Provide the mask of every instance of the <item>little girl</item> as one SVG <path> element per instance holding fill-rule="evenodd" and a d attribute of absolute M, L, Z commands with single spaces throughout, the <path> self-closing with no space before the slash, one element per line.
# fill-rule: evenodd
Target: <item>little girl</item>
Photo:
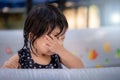
<path fill-rule="evenodd" d="M 73 55 L 64 48 L 63 43 L 65 37 L 65 33 L 68 27 L 68 24 L 66 19 L 62 12 L 57 8 L 51 5 L 40 5 L 31 10 L 31 11 L 28 15 L 24 25 L 24 44 L 23 48 L 19 50 L 17 54 L 16 54 L 7 61 L 6 61 L 2 67 L 3 68 L 10 68 L 31 69 L 45 69 L 43 68 L 50 69 L 58 69 L 62 68 L 62 64 L 69 68 L 82 68 L 84 67 L 82 62 L 80 59 Z"/>

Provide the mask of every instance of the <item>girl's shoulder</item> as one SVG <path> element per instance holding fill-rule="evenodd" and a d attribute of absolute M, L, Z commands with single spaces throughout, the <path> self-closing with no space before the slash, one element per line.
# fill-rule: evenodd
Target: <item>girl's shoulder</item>
<path fill-rule="evenodd" d="M 18 63 L 19 57 L 17 53 L 10 58 L 3 64 L 2 68 L 18 68 Z"/>

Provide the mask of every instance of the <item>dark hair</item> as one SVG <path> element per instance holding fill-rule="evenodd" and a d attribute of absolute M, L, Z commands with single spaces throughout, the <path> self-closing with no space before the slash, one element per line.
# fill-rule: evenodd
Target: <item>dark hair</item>
<path fill-rule="evenodd" d="M 28 47 L 28 41 L 29 33 L 33 33 L 31 34 L 33 35 L 30 41 L 31 42 L 30 45 L 33 45 L 35 40 L 40 37 L 46 33 L 48 33 L 48 36 L 57 26 L 60 30 L 60 32 L 55 36 L 61 35 L 59 34 L 64 34 L 66 31 L 68 27 L 68 24 L 66 19 L 62 12 L 56 7 L 52 5 L 48 4 L 42 4 L 44 5 L 40 5 L 32 9 L 28 15 L 25 22 L 24 29 L 24 47 Z"/>

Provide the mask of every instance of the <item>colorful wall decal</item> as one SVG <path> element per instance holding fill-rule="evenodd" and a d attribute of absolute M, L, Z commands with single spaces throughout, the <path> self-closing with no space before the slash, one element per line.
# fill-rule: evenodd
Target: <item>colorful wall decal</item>
<path fill-rule="evenodd" d="M 106 42 L 103 47 L 105 52 L 108 53 L 110 52 L 110 43 L 108 42 Z"/>
<path fill-rule="evenodd" d="M 118 58 L 120 58 L 120 49 L 117 49 L 115 56 Z"/>
<path fill-rule="evenodd" d="M 12 52 L 11 48 L 7 47 L 5 50 L 7 54 L 12 54 Z"/>
<path fill-rule="evenodd" d="M 96 50 L 91 50 L 88 55 L 88 59 L 93 60 L 95 60 L 98 56 L 98 54 Z"/>
<path fill-rule="evenodd" d="M 106 65 L 107 64 L 109 64 L 109 59 L 107 57 L 105 60 Z"/>
<path fill-rule="evenodd" d="M 96 67 L 97 68 L 102 68 L 102 65 L 101 64 L 97 64 Z"/>

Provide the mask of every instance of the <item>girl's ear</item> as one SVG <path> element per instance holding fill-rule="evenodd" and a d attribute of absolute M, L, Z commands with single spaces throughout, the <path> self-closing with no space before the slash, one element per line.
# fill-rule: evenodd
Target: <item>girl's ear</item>
<path fill-rule="evenodd" d="M 30 40 L 31 42 L 33 35 L 30 31 L 28 38 L 29 42 Z"/>

